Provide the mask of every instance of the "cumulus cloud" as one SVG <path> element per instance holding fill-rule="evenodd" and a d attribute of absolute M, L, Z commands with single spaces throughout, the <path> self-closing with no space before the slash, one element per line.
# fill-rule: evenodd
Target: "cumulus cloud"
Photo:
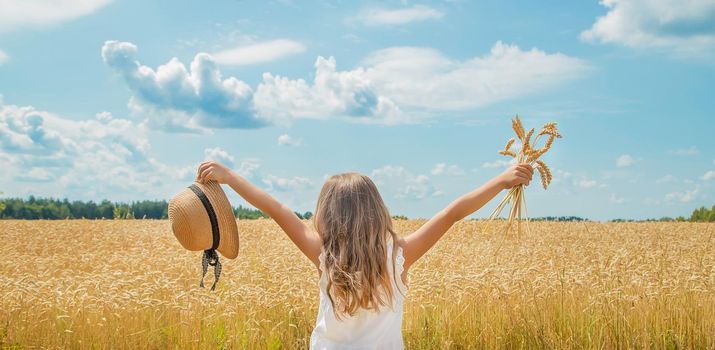
<path fill-rule="evenodd" d="M 206 53 L 197 53 L 188 70 L 177 58 L 172 58 L 167 64 L 159 66 L 156 70 L 141 64 L 137 59 L 137 47 L 130 42 L 107 41 L 101 50 L 104 62 L 121 74 L 134 94 L 129 105 L 135 113 L 148 116 L 153 125 L 158 125 L 169 131 L 199 131 L 203 128 L 254 128 L 276 123 L 286 123 L 295 118 L 319 118 L 346 117 L 357 121 L 396 122 L 400 115 L 399 108 L 389 99 L 375 92 L 363 69 L 348 71 L 337 71 L 335 59 L 318 57 L 315 66 L 315 78 L 312 85 L 301 79 L 294 80 L 264 72 L 263 80 L 254 91 L 248 84 L 234 77 L 223 78 L 214 58 Z"/>
<path fill-rule="evenodd" d="M 254 100 L 262 116 L 274 120 L 282 120 L 296 118 L 315 118 L 322 119 L 332 116 L 344 116 L 359 121 L 368 122 L 372 121 L 389 124 L 401 122 L 403 116 L 396 104 L 391 99 L 379 94 L 373 87 L 370 79 L 363 68 L 359 68 L 349 71 L 337 71 L 334 57 L 325 58 L 318 57 L 315 64 L 315 77 L 311 85 L 302 79 L 293 80 L 268 73 L 263 73 L 263 81 L 257 88 Z"/>
<path fill-rule="evenodd" d="M 267 185 L 269 191 L 287 192 L 304 190 L 313 187 L 313 182 L 309 179 L 305 177 L 295 176 L 297 177 L 284 178 L 273 175 L 265 175 L 262 180 L 265 185 Z"/>
<path fill-rule="evenodd" d="M 219 64 L 232 65 L 246 65 L 273 61 L 288 56 L 301 53 L 305 51 L 305 46 L 301 43 L 293 40 L 285 39 L 278 39 L 264 42 L 254 43 L 213 53 L 211 55 Z"/>
<path fill-rule="evenodd" d="M 445 169 L 446 165 L 445 163 L 437 163 L 431 172 L 432 175 L 438 175 L 443 173 Z"/>
<path fill-rule="evenodd" d="M 561 184 L 566 187 L 571 186 L 578 189 L 605 188 L 608 186 L 604 183 L 600 183 L 596 180 L 583 175 L 576 174 L 560 169 L 552 169 L 553 176 L 552 184 Z"/>
<path fill-rule="evenodd" d="M 691 190 L 687 190 L 683 192 L 676 192 L 668 193 L 665 197 L 666 201 L 676 201 L 680 202 L 685 203 L 689 202 L 696 198 L 696 197 L 699 192 L 699 188 L 695 188 Z"/>
<path fill-rule="evenodd" d="M 504 168 L 508 167 L 508 166 L 516 163 L 516 160 L 514 159 L 509 160 L 505 159 L 498 159 L 492 162 L 485 162 L 480 166 L 483 168 Z"/>
<path fill-rule="evenodd" d="M 6 165 L 3 171 L 6 180 L 12 180 L 12 188 L 17 190 L 23 187 L 31 191 L 41 189 L 40 185 L 24 186 L 26 182 L 47 182 L 45 190 L 58 195 L 69 193 L 83 197 L 111 196 L 117 192 L 127 193 L 135 197 L 137 192 L 143 195 L 164 194 L 166 179 L 175 175 L 175 170 L 159 162 L 148 154 L 150 147 L 146 135 L 146 126 L 124 119 L 117 118 L 106 112 L 98 113 L 94 119 L 76 121 L 37 109 L 31 106 L 6 105 L 0 103 L 0 157 Z"/>
<path fill-rule="evenodd" d="M 673 182 L 677 180 L 676 177 L 671 174 L 668 174 L 656 180 L 656 183 L 666 183 Z"/>
<path fill-rule="evenodd" d="M 397 47 L 384 49 L 374 52 L 363 61 L 368 66 L 366 74 L 380 93 L 389 97 L 401 107 L 407 106 L 447 110 L 459 110 L 484 106 L 500 101 L 539 92 L 582 76 L 590 70 L 589 65 L 585 61 L 558 53 L 547 53 L 538 49 L 522 50 L 517 46 L 496 42 L 487 55 L 474 57 L 464 60 L 451 59 L 435 49 L 416 47 Z"/>
<path fill-rule="evenodd" d="M 574 185 L 578 186 L 578 187 L 586 189 L 595 187 L 598 185 L 597 181 L 583 177 L 577 180 L 574 180 Z"/>
<path fill-rule="evenodd" d="M 632 165 L 635 161 L 635 160 L 632 156 L 627 154 L 623 154 L 616 159 L 616 164 L 618 168 L 628 167 Z"/>
<path fill-rule="evenodd" d="M 681 156 L 691 156 L 699 154 L 699 149 L 694 146 L 690 146 L 692 147 L 677 149 L 669 150 L 668 153 L 669 154 Z"/>
<path fill-rule="evenodd" d="M 232 169 L 235 165 L 235 158 L 231 155 L 225 150 L 219 147 L 213 148 L 208 148 L 204 150 L 205 160 L 213 160 L 223 164 Z"/>
<path fill-rule="evenodd" d="M 370 175 L 377 185 L 384 185 L 385 190 L 391 192 L 394 197 L 398 199 L 419 200 L 429 197 L 437 197 L 444 193 L 436 189 L 427 175 L 421 174 L 414 174 L 401 166 L 386 165 L 386 166 L 373 170 Z"/>
<path fill-rule="evenodd" d="M 152 125 L 169 131 L 190 132 L 206 132 L 211 128 L 254 128 L 274 124 L 286 125 L 300 118 L 320 119 L 335 118 L 355 122 L 390 124 L 412 122 L 425 110 L 460 110 L 478 107 L 544 90 L 581 76 L 589 70 L 589 66 L 582 60 L 557 53 L 551 54 L 535 49 L 525 51 L 516 46 L 497 42 L 488 54 L 461 61 L 450 59 L 435 49 L 408 47 L 389 48 L 377 51 L 368 56 L 359 67 L 349 70 L 338 71 L 335 57 L 318 57 L 315 62 L 314 80 L 292 79 L 266 72 L 255 89 L 238 78 L 230 77 L 223 78 L 214 57 L 205 53 L 197 54 L 188 68 L 176 58 L 154 69 L 141 64 L 137 59 L 137 47 L 132 43 L 107 40 L 102 49 L 102 56 L 106 64 L 114 69 L 122 76 L 133 93 L 128 105 L 134 114 L 146 116 Z"/>
<path fill-rule="evenodd" d="M 137 60 L 137 48 L 133 43 L 114 41 L 106 41 L 101 51 L 104 62 L 121 74 L 134 94 L 136 100 L 134 104 L 140 108 L 146 104 L 148 110 L 169 111 L 186 114 L 192 123 L 184 126 L 199 125 L 207 127 L 230 127 L 253 128 L 266 125 L 265 121 L 257 117 L 252 103 L 253 91 L 247 84 L 233 77 L 223 79 L 215 61 L 206 53 L 197 54 L 191 63 L 189 71 L 177 58 L 172 58 L 167 64 L 159 66 L 156 70 L 140 64 Z M 179 127 L 183 125 L 169 121 L 169 124 Z"/>
<path fill-rule="evenodd" d="M 687 1 L 669 0 L 602 0 L 601 4 L 608 8 L 608 13 L 597 19 L 590 29 L 581 32 L 581 38 L 586 41 L 618 44 L 634 48 L 649 48 L 673 50 L 679 54 L 695 54 L 715 48 L 715 26 L 711 25 L 715 22 L 715 2 L 708 0 L 691 0 Z"/>
<path fill-rule="evenodd" d="M 449 166 L 445 163 L 437 163 L 431 171 L 431 175 L 440 175 L 444 174 L 453 176 L 464 175 L 465 173 L 463 169 L 456 165 L 449 165 Z"/>
<path fill-rule="evenodd" d="M 254 178 L 257 174 L 257 172 L 260 167 L 260 160 L 255 158 L 248 158 L 237 161 L 229 152 L 224 149 L 219 147 L 207 148 L 204 151 L 204 161 L 208 161 L 211 160 L 216 161 L 232 169 L 240 175 L 246 178 Z M 179 178 L 186 180 L 192 179 L 195 177 L 198 166 L 198 164 L 184 167 L 178 170 L 179 172 Z"/>
<path fill-rule="evenodd" d="M 211 160 L 216 161 L 230 168 L 235 172 L 247 179 L 251 181 L 259 181 L 262 175 L 260 172 L 261 164 L 260 160 L 256 158 L 247 158 L 238 160 L 224 149 L 218 147 L 213 148 L 208 148 L 204 149 L 204 156 L 203 161 L 207 161 Z M 177 178 L 183 181 L 192 181 L 195 179 L 200 162 L 198 162 L 192 165 L 187 165 L 182 167 L 178 167 L 175 171 Z"/>
<path fill-rule="evenodd" d="M 237 173 L 244 177 L 249 178 L 256 176 L 257 171 L 260 167 L 260 161 L 255 158 L 247 158 L 240 162 L 235 170 Z"/>
<path fill-rule="evenodd" d="M 619 204 L 624 203 L 625 199 L 624 198 L 612 193 L 609 198 L 609 201 L 613 203 Z"/>
<path fill-rule="evenodd" d="M 425 5 L 414 5 L 406 8 L 396 9 L 372 8 L 363 10 L 357 17 L 349 19 L 349 21 L 356 20 L 362 24 L 369 26 L 394 25 L 401 25 L 419 21 L 436 20 L 445 17 L 443 12 Z"/>
<path fill-rule="evenodd" d="M 709 170 L 711 171 L 707 171 L 702 177 L 701 175 L 701 180 L 707 181 L 713 179 L 715 179 L 715 171 Z"/>
<path fill-rule="evenodd" d="M 302 143 L 302 139 L 298 138 L 295 138 L 287 134 L 283 134 L 278 137 L 277 141 L 280 146 L 294 146 L 292 147 L 300 146 Z"/>
<path fill-rule="evenodd" d="M 109 112 L 100 112 L 93 119 L 77 120 L 67 118 L 29 106 L 20 106 L 5 104 L 0 100 L 0 177 L 0 186 L 9 196 L 24 196 L 30 194 L 61 197 L 68 196 L 78 199 L 94 199 L 133 200 L 145 198 L 167 198 L 195 178 L 198 162 L 188 166 L 176 166 L 163 163 L 152 156 L 148 136 L 149 128 L 146 124 L 115 117 Z M 254 181 L 264 180 L 270 189 L 281 190 L 311 183 L 307 178 L 283 179 L 260 173 L 260 160 L 253 158 L 237 159 L 227 151 L 219 147 L 204 149 L 204 160 L 217 160 L 230 167 L 239 174 Z"/>
<path fill-rule="evenodd" d="M 4 51 L 0 50 L 0 65 L 4 64 L 9 58 L 9 57 Z"/>
<path fill-rule="evenodd" d="M 0 32 L 9 31 L 16 29 L 41 27 L 56 24 L 67 21 L 90 14 L 109 4 L 113 0 L 55 0 L 51 1 L 43 0 L 2 0 L 0 3 Z"/>

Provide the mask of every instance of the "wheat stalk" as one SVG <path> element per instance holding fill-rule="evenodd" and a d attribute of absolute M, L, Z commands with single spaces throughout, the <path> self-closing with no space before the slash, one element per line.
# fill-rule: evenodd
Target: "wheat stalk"
<path fill-rule="evenodd" d="M 527 134 L 522 123 L 517 114 L 512 120 L 512 127 L 517 137 L 521 141 L 522 146 L 518 153 L 509 150 L 516 140 L 513 138 L 509 139 L 504 149 L 498 152 L 500 155 L 509 156 L 516 159 L 518 163 L 526 163 L 534 167 L 537 171 L 540 177 L 543 188 L 547 189 L 552 180 L 552 174 L 548 166 L 539 158 L 549 151 L 555 139 L 562 137 L 557 128 L 557 123 L 553 122 L 545 123 L 532 143 L 531 139 L 536 129 L 531 128 Z M 520 236 L 521 232 L 521 220 L 526 219 L 526 231 L 529 232 L 529 221 L 525 198 L 525 189 L 523 185 L 512 187 L 507 194 L 496 207 L 489 217 L 489 221 L 499 216 L 505 207 L 511 203 L 505 233 L 510 230 L 514 221 L 517 220 L 517 231 Z M 542 147 L 536 147 L 542 136 L 547 136 L 545 143 Z"/>

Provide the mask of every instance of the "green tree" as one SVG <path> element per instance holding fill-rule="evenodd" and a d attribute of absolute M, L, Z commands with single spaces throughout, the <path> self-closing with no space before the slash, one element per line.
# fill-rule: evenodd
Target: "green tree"
<path fill-rule="evenodd" d="M 688 221 L 695 222 L 715 222 L 715 205 L 710 209 L 708 209 L 704 206 L 696 209 L 693 211 Z"/>
<path fill-rule="evenodd" d="M 251 208 L 240 206 L 234 208 L 234 214 L 237 218 L 242 219 L 249 219 L 268 218 L 268 216 L 264 213 L 259 210 Z"/>

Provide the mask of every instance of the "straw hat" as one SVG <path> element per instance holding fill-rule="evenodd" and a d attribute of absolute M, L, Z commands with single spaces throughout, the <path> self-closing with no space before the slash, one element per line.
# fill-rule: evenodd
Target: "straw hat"
<path fill-rule="evenodd" d="M 205 251 L 216 250 L 226 258 L 233 259 L 237 257 L 239 249 L 239 239 L 236 219 L 229 201 L 219 184 L 213 180 L 205 183 L 196 182 L 173 197 L 170 201 L 168 207 L 168 214 L 174 234 L 183 247 L 192 251 Z"/>

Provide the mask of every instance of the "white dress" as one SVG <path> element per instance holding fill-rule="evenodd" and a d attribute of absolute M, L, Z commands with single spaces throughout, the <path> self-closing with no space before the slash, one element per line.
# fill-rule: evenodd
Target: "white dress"
<path fill-rule="evenodd" d="M 392 242 L 390 241 L 387 248 L 388 270 L 393 288 L 393 305 L 382 306 L 379 311 L 362 309 L 354 316 L 341 316 L 340 320 L 336 319 L 330 300 L 327 294 L 327 276 L 324 272 L 324 254 L 321 248 L 321 253 L 319 257 L 321 274 L 319 283 L 320 291 L 320 302 L 316 325 L 311 335 L 310 349 L 319 350 L 333 350 L 384 349 L 404 349 L 402 334 L 402 326 L 403 306 L 407 288 L 402 281 L 401 276 L 404 269 L 404 260 L 402 248 L 398 247 L 395 265 L 397 285 L 393 277 L 392 264 Z"/>

